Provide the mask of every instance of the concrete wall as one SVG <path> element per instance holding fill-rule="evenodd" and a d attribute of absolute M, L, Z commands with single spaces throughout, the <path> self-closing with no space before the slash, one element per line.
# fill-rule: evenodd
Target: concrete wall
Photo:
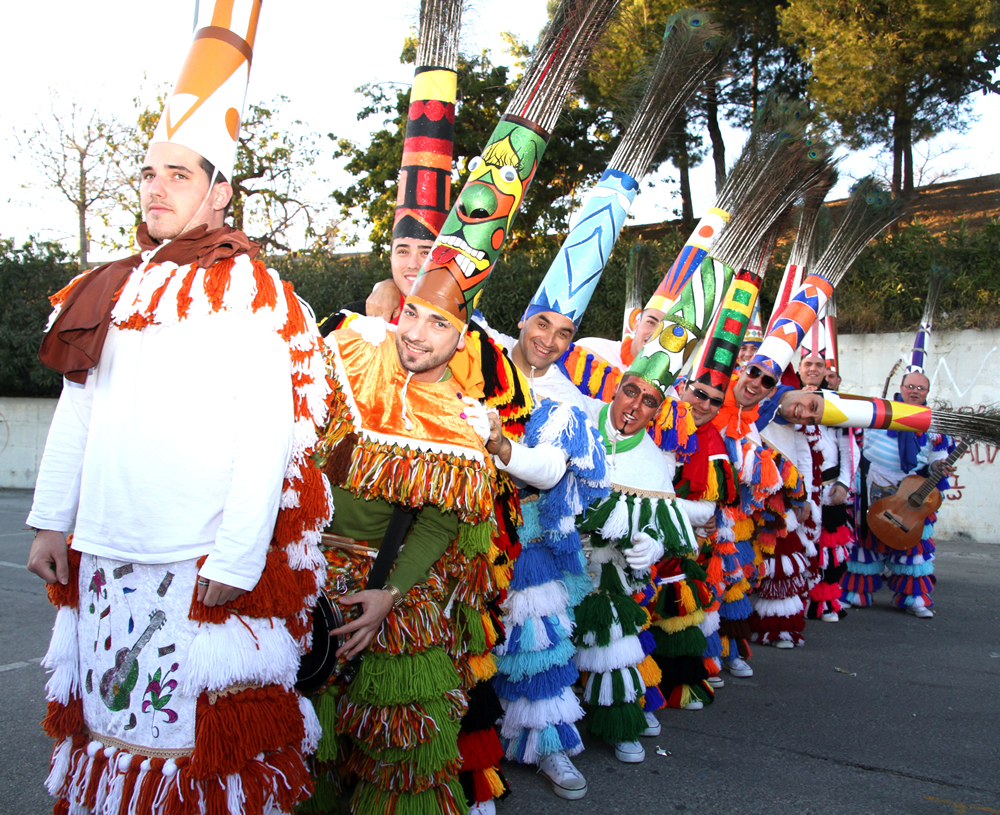
<path fill-rule="evenodd" d="M 942 333 L 931 337 L 928 371 L 931 381 L 931 399 L 945 400 L 954 407 L 1000 403 L 1000 330 Z M 936 533 L 943 539 L 966 537 L 979 542 L 1000 543 L 1000 458 L 995 446 L 974 445 L 958 463 L 957 486 L 946 493 Z M 0 487 L 32 488 L 55 404 L 51 399 L 0 398 Z M 875 396 L 880 395 L 886 375 L 902 354 L 908 360 L 913 334 L 884 334 L 880 335 L 843 335 L 840 339 L 841 368 L 844 379 L 842 389 L 846 392 Z M 892 381 L 888 397 L 898 390 L 901 374 L 897 372 Z"/>
<path fill-rule="evenodd" d="M 997 404 L 1000 400 L 1000 330 L 970 331 L 935 334 L 931 336 L 926 368 L 931 384 L 929 404 L 941 399 L 954 408 Z M 965 537 L 984 543 L 1000 543 L 1000 460 L 997 446 L 976 444 L 959 460 L 955 488 L 946 491 L 935 534 L 942 539 Z M 880 335 L 845 335 L 840 338 L 840 364 L 843 378 L 842 391 L 880 397 L 886 376 L 902 355 L 908 364 L 914 334 L 884 334 Z M 898 391 L 902 374 L 898 371 L 891 381 L 888 398 Z"/>
<path fill-rule="evenodd" d="M 56 399 L 43 399 L 0 397 L 0 488 L 33 488 L 42 452 L 56 404 Z"/>

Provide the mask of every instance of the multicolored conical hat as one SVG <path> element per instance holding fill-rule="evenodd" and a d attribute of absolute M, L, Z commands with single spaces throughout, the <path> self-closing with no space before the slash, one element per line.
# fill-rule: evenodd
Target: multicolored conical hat
<path fill-rule="evenodd" d="M 927 300 L 925 302 L 925 308 L 916 334 L 911 352 L 911 360 L 904 373 L 925 373 L 927 347 L 927 343 L 932 330 L 934 313 L 943 282 L 948 270 L 941 270 L 934 266 L 931 271 Z"/>
<path fill-rule="evenodd" d="M 470 162 L 468 177 L 408 295 L 407 301 L 432 308 L 448 318 L 461 332 L 472 315 L 475 301 L 494 267 L 529 186 L 534 177 L 551 132 L 580 71 L 617 4 L 617 0 L 562 0 L 513 98 L 481 154 Z"/>
<path fill-rule="evenodd" d="M 826 322 L 826 309 L 825 305 L 810 329 L 804 333 L 800 347 L 800 358 L 804 359 L 812 357 L 817 357 L 826 361 L 826 339 L 827 335 Z"/>
<path fill-rule="evenodd" d="M 450 209 L 451 176 L 453 153 L 459 35 L 463 0 L 442 0 L 434 3 L 422 3 L 419 35 L 413 84 L 411 88 L 392 237 L 431 241 L 437 237 Z"/>
<path fill-rule="evenodd" d="M 839 337 L 837 324 L 836 298 L 835 294 L 828 300 L 824 322 L 826 333 L 825 356 L 827 368 L 835 373 L 839 373 Z"/>
<path fill-rule="evenodd" d="M 722 59 L 721 28 L 703 11 L 686 10 L 670 16 L 656 64 L 648 76 L 645 91 L 601 179 L 585 200 L 559 252 L 525 311 L 524 319 L 541 312 L 554 311 L 568 317 L 578 328 L 639 188 L 639 182 L 647 173 L 663 141 L 690 99 Z"/>
<path fill-rule="evenodd" d="M 690 358 L 700 340 L 706 336 L 735 276 L 734 269 L 721 262 L 706 256 L 681 291 L 675 303 L 669 308 L 662 321 L 625 374 L 637 376 L 657 388 L 665 395 Z"/>
<path fill-rule="evenodd" d="M 261 0 L 217 0 L 200 5 L 193 41 L 178 79 L 166 100 L 164 109 L 150 143 L 170 142 L 192 150 L 213 164 L 217 171 L 228 179 L 232 178 L 261 4 Z"/>
<path fill-rule="evenodd" d="M 763 341 L 764 337 L 761 314 L 760 301 L 758 297 L 754 303 L 753 310 L 743 338 L 743 344 L 751 343 L 759 346 Z"/>
<path fill-rule="evenodd" d="M 759 320 L 758 296 L 762 278 L 752 271 L 743 270 L 735 276 L 714 319 L 710 330 L 696 355 L 691 380 L 725 391 L 736 366 L 741 345 L 746 341 L 745 335 L 753 314 L 757 314 Z"/>

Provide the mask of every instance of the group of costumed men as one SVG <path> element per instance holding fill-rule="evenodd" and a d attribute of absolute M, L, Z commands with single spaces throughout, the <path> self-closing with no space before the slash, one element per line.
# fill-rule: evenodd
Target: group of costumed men
<path fill-rule="evenodd" d="M 390 258 L 392 278 L 318 327 L 309 306 L 257 258 L 259 247 L 224 221 L 261 0 L 219 0 L 201 9 L 193 44 L 142 163 L 140 252 L 77 276 L 57 295 L 39 357 L 65 377 L 27 523 L 36 530 L 28 568 L 46 580 L 57 613 L 48 654 L 46 731 L 55 741 L 47 783 L 58 813 L 253 813 L 291 812 L 490 813 L 508 790 L 501 759 L 538 766 L 561 798 L 581 799 L 588 784 L 571 759 L 583 750 L 579 722 L 629 764 L 645 759 L 641 738 L 660 734 L 659 708 L 701 709 L 730 675 L 751 676 L 749 643 L 801 645 L 806 615 L 834 623 L 847 605 L 867 606 L 887 569 L 898 607 L 932 616 L 932 523 L 913 549 L 889 550 L 850 513 L 860 466 L 864 504 L 947 455 L 947 414 L 923 408 L 929 384 L 919 362 L 905 374 L 900 402 L 838 396 L 833 286 L 870 238 L 901 214 L 869 184 L 825 251 L 817 250 L 806 214 L 766 333 L 756 303 L 761 279 L 790 203 L 822 199 L 831 184 L 831 156 L 789 123 L 808 120 L 794 103 L 770 102 L 726 184 L 643 310 L 630 311 L 622 343 L 574 337 L 643 178 L 674 119 L 722 58 L 720 33 L 705 14 L 685 11 L 671 19 L 642 103 L 520 321 L 516 339 L 492 329 L 475 308 L 579 70 L 615 7 L 615 0 L 563 0 L 507 109 L 449 209 L 460 1 L 423 2 Z M 333 674 L 307 693 L 297 679 L 324 597 L 340 612 Z M 778 383 L 807 336 L 797 387 Z M 968 431 L 990 439 L 997 429 L 985 421 Z M 859 458 L 856 427 L 868 427 Z"/>

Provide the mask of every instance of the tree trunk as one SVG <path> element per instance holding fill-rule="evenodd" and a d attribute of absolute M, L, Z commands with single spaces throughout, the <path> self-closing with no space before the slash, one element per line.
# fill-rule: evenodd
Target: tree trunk
<path fill-rule="evenodd" d="M 682 209 L 681 215 L 682 221 L 682 227 L 685 233 L 693 228 L 694 221 L 690 179 L 690 156 L 688 144 L 687 124 L 688 122 L 686 112 L 682 112 L 678 118 L 678 150 L 676 162 L 679 173 L 679 179 Z"/>
<path fill-rule="evenodd" d="M 725 145 L 718 119 L 717 81 L 713 79 L 708 84 L 706 98 L 706 110 L 707 126 L 712 146 L 712 154 L 715 171 L 715 189 L 717 194 L 722 187 L 726 178 Z"/>
<path fill-rule="evenodd" d="M 891 181 L 892 192 L 898 194 L 902 187 L 902 149 L 903 145 L 901 135 L 901 115 L 894 112 L 892 130 L 892 146 L 893 154 L 892 183 Z"/>
<path fill-rule="evenodd" d="M 78 211 L 79 245 L 79 268 L 81 272 L 87 270 L 88 240 L 86 221 L 87 197 L 85 157 L 81 153 L 80 158 Z"/>
<path fill-rule="evenodd" d="M 912 120 L 908 117 L 905 121 L 905 126 L 903 149 L 903 181 L 902 190 L 904 195 L 911 193 L 914 187 L 913 149 L 912 140 Z"/>

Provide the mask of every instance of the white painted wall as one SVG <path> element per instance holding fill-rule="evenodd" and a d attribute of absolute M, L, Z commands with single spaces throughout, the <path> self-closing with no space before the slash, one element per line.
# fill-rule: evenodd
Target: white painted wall
<path fill-rule="evenodd" d="M 39 463 L 57 400 L 47 399 L 0 397 L 0 488 L 34 488 Z"/>
<path fill-rule="evenodd" d="M 937 399 L 947 402 L 954 408 L 997 404 L 1000 400 L 1000 330 L 967 331 L 933 334 L 930 339 L 926 367 L 931 383 L 929 403 Z M 959 460 L 956 487 L 945 494 L 935 534 L 940 539 L 967 537 L 982 543 L 1000 543 L 1000 460 L 997 447 L 977 443 Z M 842 392 L 880 397 L 886 376 L 902 355 L 908 364 L 914 334 L 883 334 L 879 335 L 841 335 L 840 340 L 840 365 L 843 378 Z M 905 363 L 891 380 L 888 398 L 898 391 Z"/>
<path fill-rule="evenodd" d="M 954 407 L 1000 403 L 1000 330 L 943 333 L 931 336 L 927 368 L 931 379 L 931 397 L 948 401 Z M 941 539 L 968 537 L 979 542 L 1000 543 L 1000 460 L 996 446 L 976 445 L 959 461 L 956 487 L 946 493 L 936 532 Z M 55 405 L 55 399 L 0 398 L 0 487 L 30 488 L 34 486 L 39 461 Z M 913 334 L 884 334 L 880 335 L 841 335 L 840 340 L 842 391 L 879 397 L 886 375 L 902 354 L 908 361 Z M 889 398 L 898 388 L 902 374 L 896 373 L 891 384 Z"/>

